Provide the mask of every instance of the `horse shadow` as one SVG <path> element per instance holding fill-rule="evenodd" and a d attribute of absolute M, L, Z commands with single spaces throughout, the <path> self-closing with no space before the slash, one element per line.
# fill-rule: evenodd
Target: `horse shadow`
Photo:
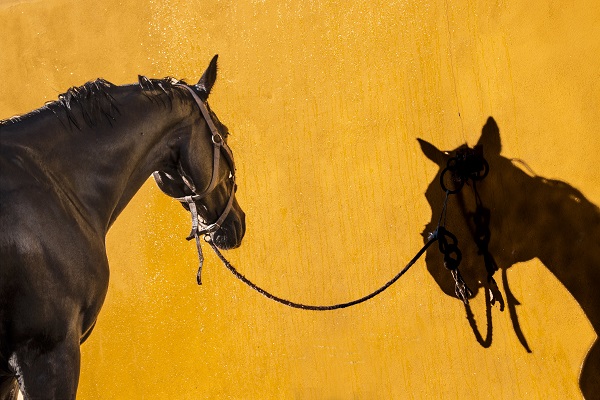
<path fill-rule="evenodd" d="M 520 327 L 516 307 L 519 303 L 510 290 L 506 270 L 515 264 L 537 258 L 553 273 L 578 302 L 597 334 L 600 334 L 600 297 L 597 290 L 600 284 L 600 209 L 580 192 L 567 183 L 538 176 L 522 161 L 501 156 L 501 141 L 499 127 L 491 116 L 483 127 L 481 136 L 474 149 L 483 155 L 489 166 L 489 174 L 480 181 L 469 180 L 460 192 L 447 198 L 446 225 L 456 236 L 463 255 L 459 270 L 474 296 L 483 289 L 486 301 L 487 331 L 485 337 L 479 332 L 469 305 L 465 303 L 466 314 L 478 342 L 484 347 L 490 347 L 492 340 L 491 306 L 498 301 L 501 310 L 507 307 L 517 337 L 527 351 L 532 352 Z M 432 219 L 423 232 L 425 241 L 437 227 L 444 205 L 444 195 L 440 185 L 440 177 L 450 158 L 469 148 L 466 144 L 450 152 L 439 150 L 432 144 L 418 138 L 424 155 L 440 167 L 425 195 L 432 210 Z M 596 340 L 585 359 L 579 380 L 581 390 L 586 399 L 598 398 L 600 394 L 600 341 Z M 455 297 L 455 281 L 444 265 L 442 256 L 432 245 L 426 253 L 426 268 L 446 295 Z M 498 270 L 502 275 L 504 297 L 496 284 L 493 276 Z"/>

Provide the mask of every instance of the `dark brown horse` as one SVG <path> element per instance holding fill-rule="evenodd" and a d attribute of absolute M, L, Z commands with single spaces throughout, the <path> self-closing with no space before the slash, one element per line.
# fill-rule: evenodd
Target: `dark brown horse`
<path fill-rule="evenodd" d="M 508 285 L 506 270 L 517 263 L 537 258 L 554 274 L 579 303 L 597 333 L 600 333 L 600 239 L 600 210 L 580 192 L 565 182 L 543 178 L 518 167 L 523 162 L 502 157 L 499 128 L 493 118 L 489 118 L 475 147 L 482 152 L 489 165 L 489 172 L 486 179 L 464 186 L 460 193 L 449 196 L 447 226 L 457 237 L 463 254 L 460 272 L 475 295 L 479 289 L 484 289 L 488 308 L 488 331 L 485 338 L 478 331 L 467 303 L 466 311 L 478 341 L 485 347 L 490 346 L 492 341 L 490 305 L 499 300 L 501 308 L 506 304 L 518 338 L 527 351 L 531 351 L 519 325 L 516 309 L 517 302 Z M 441 168 L 426 193 L 434 217 L 423 233 L 433 232 L 443 206 L 444 196 L 440 188 L 440 174 L 450 157 L 466 149 L 466 145 L 449 152 L 440 151 L 430 143 L 420 140 L 421 147 L 425 155 Z M 580 387 L 586 399 L 598 399 L 600 395 L 600 342 L 596 341 L 587 355 L 580 377 Z M 450 296 L 455 296 L 455 282 L 445 269 L 439 251 L 428 250 L 426 257 L 427 268 L 442 290 Z M 505 300 L 496 285 L 492 275 L 498 270 L 502 272 Z"/>
<path fill-rule="evenodd" d="M 139 84 L 118 87 L 100 79 L 69 90 L 55 101 L 25 115 L 0 122 L 0 399 L 15 398 L 19 387 L 26 399 L 71 399 L 76 397 L 80 366 L 80 345 L 91 332 L 107 292 L 109 276 L 105 239 L 108 229 L 141 186 L 153 172 L 161 189 L 184 203 L 185 208 L 196 208 L 199 218 L 210 228 L 208 234 L 213 243 L 225 250 L 239 245 L 245 232 L 244 213 L 233 197 L 235 192 L 233 158 L 225 142 L 228 132 L 205 104 L 217 75 L 216 55 L 197 84 L 192 85 L 170 78 L 155 80 L 139 77 Z"/>

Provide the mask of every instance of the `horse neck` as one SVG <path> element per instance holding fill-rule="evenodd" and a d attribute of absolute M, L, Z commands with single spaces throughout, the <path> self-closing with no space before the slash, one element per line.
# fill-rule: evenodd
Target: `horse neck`
<path fill-rule="evenodd" d="M 170 108 L 168 102 L 154 102 L 144 95 L 138 86 L 112 88 L 111 93 L 116 101 L 120 115 L 109 123 L 107 119 L 93 128 L 80 121 L 79 130 L 47 111 L 32 117 L 31 127 L 26 134 L 20 135 L 22 142 L 16 136 L 12 136 L 10 141 L 15 147 L 25 151 L 51 183 L 61 197 L 65 198 L 98 234 L 105 234 L 117 217 L 134 195 L 153 172 L 160 169 L 170 160 L 169 142 L 177 131 L 184 126 L 186 118 L 190 113 L 189 104 L 173 99 Z"/>
<path fill-rule="evenodd" d="M 536 185 L 543 195 L 538 200 L 537 204 L 532 204 L 538 211 L 534 211 L 531 215 L 537 215 L 537 239 L 528 241 L 539 259 L 559 280 L 569 291 L 579 303 L 597 331 L 600 329 L 600 298 L 597 294 L 597 286 L 600 282 L 600 211 L 598 207 L 589 201 L 579 192 L 564 182 L 552 181 L 541 178 L 536 178 Z"/>

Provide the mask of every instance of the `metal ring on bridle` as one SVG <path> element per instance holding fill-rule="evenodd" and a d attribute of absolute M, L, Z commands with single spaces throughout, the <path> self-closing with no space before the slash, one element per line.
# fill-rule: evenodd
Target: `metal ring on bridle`
<path fill-rule="evenodd" d="M 454 182 L 456 182 L 454 191 L 447 188 L 444 182 L 444 177 L 447 172 L 452 172 L 452 174 L 454 174 L 454 170 L 449 167 L 446 167 L 442 172 L 440 175 L 440 184 L 442 188 L 443 191 L 448 193 L 451 194 L 455 194 L 461 191 L 463 186 L 464 186 L 464 180 L 459 178 L 458 180 L 452 179 L 450 179 Z M 454 178 L 454 176 L 451 177 Z"/>
<path fill-rule="evenodd" d="M 488 175 L 489 171 L 489 165 L 487 161 L 483 158 L 480 160 L 482 163 L 482 167 L 480 170 L 476 171 L 471 174 L 471 178 L 475 181 L 480 181 L 482 180 Z"/>
<path fill-rule="evenodd" d="M 213 133 L 212 138 L 212 140 L 213 144 L 218 145 L 220 145 L 225 142 L 224 141 L 222 137 L 219 133 Z"/>

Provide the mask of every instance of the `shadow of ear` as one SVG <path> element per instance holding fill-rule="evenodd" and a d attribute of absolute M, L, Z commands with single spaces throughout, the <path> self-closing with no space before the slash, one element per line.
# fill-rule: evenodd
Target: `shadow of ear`
<path fill-rule="evenodd" d="M 501 150 L 501 141 L 499 129 L 497 124 L 493 117 L 490 116 L 486 122 L 482 129 L 482 133 L 478 142 L 476 146 L 483 147 L 486 156 L 495 156 L 500 154 Z"/>
<path fill-rule="evenodd" d="M 435 163 L 441 167 L 445 165 L 449 156 L 444 152 L 439 150 L 432 144 L 422 139 L 417 138 L 423 153 L 427 158 Z"/>

